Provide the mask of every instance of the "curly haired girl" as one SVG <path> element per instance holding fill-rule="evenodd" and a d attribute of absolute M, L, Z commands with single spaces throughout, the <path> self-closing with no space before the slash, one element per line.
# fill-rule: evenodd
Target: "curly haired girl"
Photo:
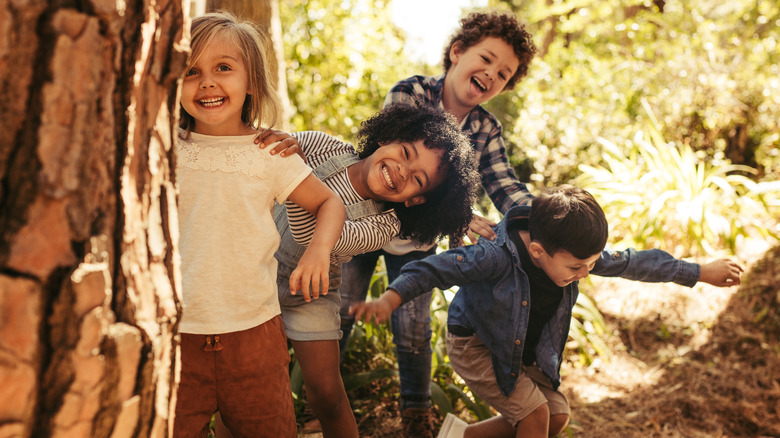
<path fill-rule="evenodd" d="M 393 104 L 363 123 L 358 134 L 358 149 L 323 132 L 302 132 L 293 134 L 313 171 L 346 204 L 347 216 L 343 231 L 331 254 L 330 281 L 327 294 L 300 292 L 289 281 L 289 276 L 309 242 L 317 219 L 293 202 L 287 202 L 275 210 L 277 228 L 282 236 L 282 242 L 275 256 L 278 262 L 277 283 L 285 329 L 302 370 L 308 401 L 321 423 L 324 437 L 357 437 L 357 427 L 339 373 L 340 303 L 341 264 L 355 255 L 380 249 L 398 234 L 429 244 L 446 235 L 458 240 L 465 232 L 472 217 L 471 207 L 475 199 L 477 175 L 469 141 L 444 111 L 421 102 Z"/>

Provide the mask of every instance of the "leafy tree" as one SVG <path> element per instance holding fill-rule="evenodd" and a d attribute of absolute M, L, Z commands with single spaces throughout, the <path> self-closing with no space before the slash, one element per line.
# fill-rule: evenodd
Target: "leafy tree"
<path fill-rule="evenodd" d="M 746 164 L 757 168 L 759 176 L 776 180 L 780 172 L 777 145 L 780 134 L 780 82 L 778 76 L 780 5 L 770 0 L 723 2 L 712 0 L 675 1 L 595 0 L 560 1 L 536 0 L 520 1 L 492 1 L 495 7 L 512 9 L 525 19 L 536 36 L 540 52 L 527 78 L 513 91 L 490 103 L 490 109 L 500 114 L 509 114 L 504 120 L 516 164 L 527 163 L 535 181 L 546 184 L 566 182 L 576 175 L 578 163 L 597 163 L 600 159 L 601 149 L 595 140 L 600 136 L 621 144 L 632 136 L 646 120 L 639 101 L 646 99 L 665 128 L 664 137 L 679 144 L 687 144 L 705 156 L 724 157 L 737 164 Z"/>
<path fill-rule="evenodd" d="M 401 79 L 423 71 L 423 67 L 408 60 L 403 51 L 404 34 L 389 21 L 389 3 L 381 0 L 347 0 L 336 3 L 328 0 L 293 0 L 283 2 L 280 13 L 282 23 L 289 96 L 293 110 L 292 126 L 294 130 L 319 130 L 348 139 L 358 130 L 360 122 L 372 115 L 382 107 L 386 93 L 393 84 Z"/>

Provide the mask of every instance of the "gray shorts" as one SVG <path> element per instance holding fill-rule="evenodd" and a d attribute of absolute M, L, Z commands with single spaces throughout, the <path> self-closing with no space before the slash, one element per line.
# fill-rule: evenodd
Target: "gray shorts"
<path fill-rule="evenodd" d="M 289 339 L 299 341 L 332 340 L 339 340 L 342 335 L 340 328 L 340 319 L 339 312 L 341 304 L 338 288 L 341 282 L 340 272 L 334 277 L 332 268 L 329 277 L 329 290 L 326 296 L 321 294 L 318 298 L 306 303 L 301 293 L 292 296 L 289 287 L 289 277 L 294 268 L 279 262 L 277 273 L 277 285 L 282 317 L 286 334 Z"/>
<path fill-rule="evenodd" d="M 524 367 L 518 376 L 515 387 L 508 397 L 504 396 L 498 385 L 492 364 L 491 353 L 476 335 L 465 337 L 456 336 L 448 332 L 446 338 L 447 350 L 452 367 L 464 380 L 471 390 L 503 416 L 514 427 L 532 412 L 544 404 L 548 404 L 550 415 L 565 414 L 570 415 L 570 407 L 565 395 L 553 389 L 550 381 L 537 366 Z"/>

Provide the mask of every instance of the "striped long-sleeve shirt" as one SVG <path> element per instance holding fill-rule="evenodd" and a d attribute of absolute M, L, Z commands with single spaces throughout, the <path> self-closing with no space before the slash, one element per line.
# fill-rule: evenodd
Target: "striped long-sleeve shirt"
<path fill-rule="evenodd" d="M 352 256 L 378 250 L 400 232 L 400 222 L 395 212 L 391 209 L 375 215 L 368 216 L 355 220 L 346 220 L 342 234 L 331 254 L 332 261 L 342 263 L 350 260 Z M 306 131 L 291 134 L 298 140 L 309 165 L 315 169 L 332 157 L 349 153 L 357 155 L 353 146 L 323 132 Z M 305 246 L 309 244 L 314 233 L 316 218 L 294 203 L 287 201 L 285 205 L 292 234 L 297 242 Z M 349 180 L 346 169 L 323 181 L 348 206 L 365 200 L 355 190 Z"/>

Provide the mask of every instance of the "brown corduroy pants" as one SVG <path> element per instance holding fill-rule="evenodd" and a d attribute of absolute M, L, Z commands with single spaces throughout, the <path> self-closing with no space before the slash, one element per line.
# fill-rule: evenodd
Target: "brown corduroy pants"
<path fill-rule="evenodd" d="M 175 412 L 173 436 L 186 438 L 206 436 L 209 421 L 215 412 L 219 411 L 223 421 L 235 438 L 247 437 L 290 438 L 297 437 L 297 432 L 288 370 L 290 358 L 281 317 L 277 316 L 256 327 L 238 332 L 210 335 L 181 334 L 181 375 Z"/>

